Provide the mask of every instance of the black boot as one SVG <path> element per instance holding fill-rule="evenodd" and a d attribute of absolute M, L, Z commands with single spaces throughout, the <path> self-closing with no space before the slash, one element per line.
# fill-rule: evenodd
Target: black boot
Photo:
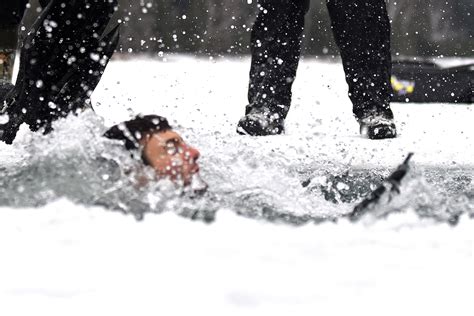
<path fill-rule="evenodd" d="M 246 115 L 240 119 L 237 128 L 237 133 L 244 135 L 259 136 L 276 135 L 284 133 L 284 118 L 279 114 L 272 111 L 266 107 L 258 107 L 246 106 L 250 109 Z"/>
<path fill-rule="evenodd" d="M 252 57 L 248 95 L 249 104 L 246 110 L 246 115 L 238 122 L 237 133 L 259 136 L 280 134 L 284 132 L 284 120 L 288 112 L 291 102 L 291 89 L 296 75 L 301 49 L 302 34 L 304 27 L 304 17 L 309 8 L 309 0 L 259 0 L 259 13 L 252 29 L 251 38 L 251 49 Z"/>
<path fill-rule="evenodd" d="M 380 139 L 395 138 L 397 135 L 396 127 L 393 119 L 382 116 L 369 116 L 360 120 L 359 119 L 360 129 L 360 134 L 373 140 Z"/>

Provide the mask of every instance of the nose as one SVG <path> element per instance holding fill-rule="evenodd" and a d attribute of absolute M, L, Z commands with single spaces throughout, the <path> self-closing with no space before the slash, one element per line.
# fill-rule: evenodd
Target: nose
<path fill-rule="evenodd" d="M 188 149 L 189 153 L 189 157 L 195 161 L 200 157 L 200 153 L 196 148 L 189 146 Z"/>

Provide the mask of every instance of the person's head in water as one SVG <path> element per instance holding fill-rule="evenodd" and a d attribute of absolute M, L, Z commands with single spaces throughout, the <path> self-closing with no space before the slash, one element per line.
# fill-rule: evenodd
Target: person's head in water
<path fill-rule="evenodd" d="M 167 177 L 176 182 L 181 182 L 185 185 L 190 185 L 193 177 L 199 173 L 199 167 L 196 161 L 200 155 L 199 151 L 185 143 L 180 135 L 173 130 L 165 118 L 157 115 L 150 115 L 140 116 L 140 115 L 131 120 L 123 122 L 112 127 L 103 136 L 112 139 L 122 140 L 127 150 L 141 150 L 142 159 L 145 164 L 151 166 L 156 172 L 159 177 Z"/>

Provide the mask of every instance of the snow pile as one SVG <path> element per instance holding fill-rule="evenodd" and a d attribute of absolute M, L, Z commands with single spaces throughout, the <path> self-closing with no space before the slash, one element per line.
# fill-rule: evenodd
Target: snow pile
<path fill-rule="evenodd" d="M 96 208 L 84 208 L 66 201 L 58 201 L 43 208 L 16 210 L 2 210 L 0 225 L 0 250 L 3 258 L 0 263 L 0 314 L 5 315 L 132 315 L 184 315 L 189 314 L 228 315 L 286 315 L 293 313 L 304 315 L 342 315 L 350 313 L 369 315 L 395 315 L 416 313 L 469 315 L 470 311 L 470 295 L 474 279 L 472 274 L 473 220 L 463 220 L 456 228 L 422 221 L 409 214 L 401 214 L 368 226 L 344 222 L 298 227 L 269 224 L 236 216 L 233 212 L 222 210 L 214 224 L 210 225 L 177 217 L 170 213 L 146 216 L 146 220 L 138 223 L 132 217 Z"/>

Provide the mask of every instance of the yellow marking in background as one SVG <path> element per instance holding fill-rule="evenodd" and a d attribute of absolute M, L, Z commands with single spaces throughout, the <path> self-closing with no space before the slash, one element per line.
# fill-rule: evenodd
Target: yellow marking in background
<path fill-rule="evenodd" d="M 414 81 L 404 80 L 398 80 L 398 78 L 397 77 L 392 75 L 391 80 L 391 84 L 394 91 L 395 92 L 400 95 L 412 94 L 414 92 L 415 88 L 415 83 Z"/>

